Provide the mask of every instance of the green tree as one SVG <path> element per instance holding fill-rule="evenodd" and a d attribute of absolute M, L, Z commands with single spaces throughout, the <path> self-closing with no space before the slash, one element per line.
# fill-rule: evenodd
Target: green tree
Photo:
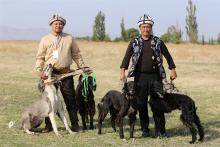
<path fill-rule="evenodd" d="M 167 32 L 160 37 L 160 38 L 163 42 L 168 43 L 166 42 L 170 42 L 170 34 Z"/>
<path fill-rule="evenodd" d="M 163 40 L 165 42 L 171 42 L 177 44 L 182 42 L 181 36 L 182 38 L 182 33 L 177 24 L 176 26 L 172 25 L 172 26 L 168 27 L 167 33 L 164 34 L 160 37 L 162 41 Z"/>
<path fill-rule="evenodd" d="M 122 18 L 120 26 L 121 28 L 121 39 L 124 41 L 128 40 L 127 39 L 127 33 L 125 29 L 124 19 Z"/>
<path fill-rule="evenodd" d="M 126 30 L 127 37 L 125 41 L 129 41 L 135 37 L 139 35 L 139 31 L 138 30 L 134 28 L 129 28 L 131 29 Z"/>
<path fill-rule="evenodd" d="M 205 38 L 203 34 L 202 36 L 202 45 L 206 44 L 205 43 Z"/>
<path fill-rule="evenodd" d="M 186 17 L 186 24 L 187 26 L 185 27 L 187 32 L 188 38 L 189 36 L 189 41 L 192 43 L 197 43 L 198 39 L 198 24 L 197 24 L 195 12 L 196 12 L 196 7 L 192 2 L 191 0 L 188 0 L 188 7 L 186 7 L 186 8 L 188 15 Z"/>
<path fill-rule="evenodd" d="M 109 35 L 107 34 L 106 33 L 104 40 L 104 41 L 108 41 L 106 42 L 111 41 L 111 39 Z"/>
<path fill-rule="evenodd" d="M 105 33 L 105 16 L 103 12 L 99 11 L 99 12 L 95 18 L 95 20 L 93 28 L 93 33 L 92 40 L 95 41 L 104 41 L 105 39 L 106 34 Z"/>
<path fill-rule="evenodd" d="M 214 45 L 214 39 L 211 37 L 209 40 L 209 44 L 212 45 Z"/>
<path fill-rule="evenodd" d="M 139 31 L 137 29 L 133 28 L 125 29 L 124 19 L 122 18 L 120 26 L 121 28 L 121 37 L 114 38 L 116 39 L 113 41 L 129 41 L 135 37 L 139 35 Z"/>
<path fill-rule="evenodd" d="M 219 32 L 217 39 L 217 43 L 220 44 L 220 34 Z"/>

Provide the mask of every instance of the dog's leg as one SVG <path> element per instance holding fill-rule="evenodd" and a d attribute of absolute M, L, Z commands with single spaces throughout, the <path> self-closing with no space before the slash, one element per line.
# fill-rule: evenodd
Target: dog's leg
<path fill-rule="evenodd" d="M 204 130 L 202 126 L 199 118 L 197 114 L 196 115 L 196 110 L 194 113 L 194 122 L 196 125 L 198 129 L 199 137 L 200 135 L 199 141 L 203 141 L 204 137 Z"/>
<path fill-rule="evenodd" d="M 58 137 L 60 134 L 58 132 L 57 126 L 55 120 L 55 118 L 54 111 L 53 111 L 49 113 L 49 117 L 52 125 L 53 130 Z"/>
<path fill-rule="evenodd" d="M 188 142 L 191 144 L 193 144 L 196 140 L 197 139 L 196 134 L 197 134 L 196 131 L 195 126 L 194 128 L 193 123 L 190 128 L 189 128 L 192 135 L 192 141 Z"/>
<path fill-rule="evenodd" d="M 115 121 L 117 116 L 116 115 L 117 113 L 115 109 L 114 108 L 110 108 L 111 121 L 111 125 L 114 131 L 116 132 Z"/>
<path fill-rule="evenodd" d="M 74 134 L 71 129 L 70 129 L 65 116 L 64 114 L 64 110 L 58 110 L 59 117 L 64 124 L 66 129 L 70 134 Z"/>
<path fill-rule="evenodd" d="M 159 114 L 156 112 L 152 111 L 153 113 L 153 117 L 155 125 L 155 133 L 154 137 L 157 138 L 157 137 L 161 137 L 161 131 L 160 133 L 161 127 L 161 122 L 159 121 L 161 121 L 159 117 Z"/>
<path fill-rule="evenodd" d="M 92 130 L 94 129 L 93 120 L 94 115 L 90 112 L 89 117 L 90 115 L 90 125 L 89 129 L 93 129 Z"/>
<path fill-rule="evenodd" d="M 30 135 L 36 134 L 35 133 L 30 131 L 29 129 L 25 129 L 25 132 Z"/>
<path fill-rule="evenodd" d="M 119 116 L 119 135 L 122 140 L 124 137 L 123 123 L 123 117 L 121 116 Z"/>
<path fill-rule="evenodd" d="M 130 131 L 130 138 L 133 138 L 134 130 L 135 123 L 136 119 L 136 115 L 137 111 L 135 109 L 135 112 L 129 115 L 129 119 Z"/>
<path fill-rule="evenodd" d="M 84 113 L 80 115 L 82 116 L 81 117 L 83 126 L 83 130 L 86 130 L 87 129 L 85 117 L 86 114 Z"/>
<path fill-rule="evenodd" d="M 184 125 L 188 127 L 192 136 L 192 140 L 188 143 L 192 144 L 196 141 L 197 137 L 196 138 L 197 133 L 195 127 L 193 123 L 193 121 L 188 118 L 187 119 L 187 115 L 183 113 L 182 115 L 181 113 L 181 117 L 180 115 L 181 121 L 182 121 Z"/>
<path fill-rule="evenodd" d="M 81 117 L 83 128 L 83 130 L 86 130 L 87 129 L 86 122 L 86 117 L 88 109 L 86 105 L 84 100 L 81 100 L 79 111 Z"/>
<path fill-rule="evenodd" d="M 122 107 L 119 113 L 118 113 L 116 121 L 117 120 L 119 124 L 119 135 L 122 140 L 124 137 L 123 123 L 124 110 Z"/>
<path fill-rule="evenodd" d="M 92 100 L 90 104 L 89 114 L 90 116 L 90 128 L 88 129 L 94 129 L 93 120 L 95 113 L 95 102 L 96 101 Z M 94 95 L 93 98 L 92 99 L 94 99 Z"/>
<path fill-rule="evenodd" d="M 191 144 L 195 142 L 197 138 L 197 131 L 195 127 L 194 121 L 195 117 L 194 119 L 194 114 L 195 110 L 196 110 L 193 102 L 188 101 L 188 103 L 185 103 L 185 104 L 181 106 L 182 110 L 181 119 L 184 124 L 189 128 L 192 136 L 192 141 L 188 142 Z"/>
<path fill-rule="evenodd" d="M 85 119 L 86 119 L 86 123 L 89 123 L 89 118 L 87 113 Z"/>
<path fill-rule="evenodd" d="M 164 112 L 160 112 L 159 114 L 160 122 L 160 132 L 162 136 L 160 137 L 168 137 L 167 133 L 166 132 L 166 122 Z"/>
<path fill-rule="evenodd" d="M 100 102 L 97 106 L 99 112 L 98 121 L 98 134 L 101 134 L 102 121 L 103 122 L 105 118 L 108 113 L 108 111 L 105 111 L 103 107 L 103 104 L 101 103 Z"/>

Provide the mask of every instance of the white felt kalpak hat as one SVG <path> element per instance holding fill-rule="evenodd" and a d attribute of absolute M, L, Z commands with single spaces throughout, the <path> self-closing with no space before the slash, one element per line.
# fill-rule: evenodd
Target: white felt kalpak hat
<path fill-rule="evenodd" d="M 63 26 L 64 25 L 66 24 L 66 20 L 60 16 L 58 15 L 52 15 L 54 16 L 50 19 L 49 24 L 50 25 L 55 21 L 59 21 L 63 22 Z"/>
<path fill-rule="evenodd" d="M 141 17 L 137 24 L 138 24 L 138 26 L 142 25 L 143 24 L 151 24 L 153 27 L 154 22 L 150 16 L 145 14 L 143 14 L 145 15 Z"/>

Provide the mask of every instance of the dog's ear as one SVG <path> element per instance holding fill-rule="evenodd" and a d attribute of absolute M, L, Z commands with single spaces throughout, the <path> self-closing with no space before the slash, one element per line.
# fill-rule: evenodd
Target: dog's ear
<path fill-rule="evenodd" d="M 123 87 L 122 90 L 123 93 L 127 93 L 128 89 L 127 87 L 127 85 L 128 87 L 127 82 L 125 82 Z"/>
<path fill-rule="evenodd" d="M 52 68 L 52 64 L 47 65 L 50 67 L 48 68 Z"/>
<path fill-rule="evenodd" d="M 40 80 L 38 84 L 38 90 L 42 93 L 43 93 L 45 88 L 45 84 L 43 80 Z"/>

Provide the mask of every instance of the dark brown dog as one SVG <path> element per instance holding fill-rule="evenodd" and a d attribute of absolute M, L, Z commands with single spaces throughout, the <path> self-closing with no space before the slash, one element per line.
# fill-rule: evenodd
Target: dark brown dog
<path fill-rule="evenodd" d="M 169 93 L 165 93 L 163 99 L 159 98 L 159 96 L 155 93 L 154 92 L 154 97 L 149 100 L 151 101 L 149 101 L 153 114 L 153 116 L 155 124 L 155 133 L 156 137 L 159 136 L 166 134 L 164 113 L 168 113 L 174 110 L 178 109 L 182 111 L 182 113 L 180 116 L 181 120 L 185 126 L 186 125 L 189 129 L 190 130 L 192 137 L 192 141 L 191 139 L 190 143 L 194 143 L 196 141 L 197 137 L 197 129 L 198 131 L 199 137 L 200 135 L 199 141 L 202 141 L 204 138 L 204 131 L 200 121 L 199 117 L 196 112 L 195 101 L 194 103 L 193 99 L 186 95 L 182 94 Z M 151 88 L 156 88 L 161 85 L 157 83 L 154 83 L 154 86 Z"/>
<path fill-rule="evenodd" d="M 86 88 L 87 89 L 83 88 L 85 80 L 82 75 L 79 76 L 79 81 L 76 90 L 76 96 L 77 106 L 82 119 L 83 129 L 84 130 L 88 129 L 87 128 L 86 124 L 86 120 L 88 117 L 89 114 L 89 120 L 90 124 L 89 129 L 94 129 L 93 120 L 95 113 L 95 103 L 93 91 L 97 90 L 96 89 L 96 83 L 92 77 L 90 76 L 88 76 L 88 84 L 87 82 L 88 87 Z M 86 90 L 86 93 L 85 91 L 83 95 L 83 90 Z"/>
<path fill-rule="evenodd" d="M 125 115 L 128 115 L 129 119 L 130 131 L 130 138 L 133 138 L 134 127 L 136 118 L 136 113 L 137 113 L 135 105 L 136 105 L 135 100 L 135 96 L 134 98 L 135 93 L 134 86 L 134 82 L 132 81 L 129 82 L 124 84 L 123 93 L 120 92 L 115 90 L 111 90 L 107 92 L 105 96 L 101 99 L 101 102 L 97 105 L 98 111 L 99 109 L 98 122 L 98 134 L 101 134 L 101 131 L 102 123 L 108 113 L 109 112 L 110 112 L 111 118 L 111 124 L 114 131 L 116 131 L 115 122 L 119 123 L 119 134 L 120 138 L 124 138 L 123 123 L 123 119 Z"/>

